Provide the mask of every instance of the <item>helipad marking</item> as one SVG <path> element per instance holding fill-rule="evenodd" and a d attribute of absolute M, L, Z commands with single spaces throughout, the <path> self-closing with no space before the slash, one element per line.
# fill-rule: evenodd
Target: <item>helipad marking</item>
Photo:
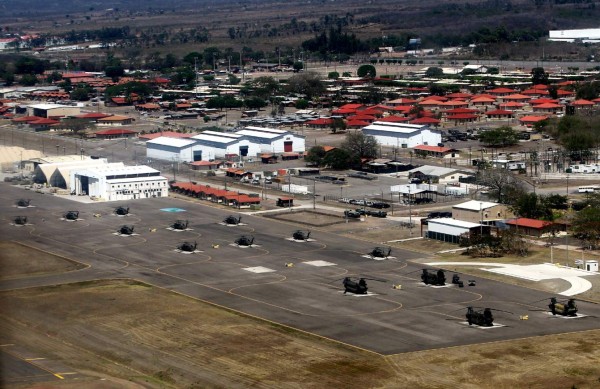
<path fill-rule="evenodd" d="M 306 264 L 312 266 L 321 267 L 332 266 L 336 266 L 336 264 L 334 263 L 329 262 L 321 260 L 314 260 L 316 261 L 311 261 L 303 262 L 301 263 Z"/>
<path fill-rule="evenodd" d="M 362 294 L 358 294 L 350 292 L 347 292 L 343 295 L 347 296 L 356 297 L 367 297 L 376 296 L 379 294 L 370 292 L 367 291 L 366 293 Z M 345 292 L 341 290 L 338 292 L 343 293 Z"/>
<path fill-rule="evenodd" d="M 257 266 L 259 267 L 252 267 L 244 268 L 242 269 L 251 272 L 260 274 L 261 273 L 265 273 L 276 272 L 276 270 L 275 270 L 261 266 Z"/>
<path fill-rule="evenodd" d="M 183 212 L 187 211 L 185 209 L 177 208 L 162 208 L 164 209 L 160 209 L 160 211 L 167 212 L 175 213 L 179 212 Z"/>
<path fill-rule="evenodd" d="M 589 315 L 580 314 L 575 315 L 577 316 L 564 316 L 559 314 L 555 315 L 548 311 L 545 311 L 544 314 L 554 317 L 562 319 L 577 319 L 586 317 Z"/>
<path fill-rule="evenodd" d="M 493 324 L 492 326 L 480 326 L 475 324 L 471 325 L 469 325 L 467 321 L 464 321 L 459 323 L 470 327 L 471 327 L 484 330 L 493 329 L 499 328 L 506 327 L 506 325 L 494 323 Z"/>

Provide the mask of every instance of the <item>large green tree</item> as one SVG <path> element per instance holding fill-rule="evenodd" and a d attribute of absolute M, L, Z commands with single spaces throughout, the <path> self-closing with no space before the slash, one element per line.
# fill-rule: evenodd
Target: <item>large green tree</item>
<path fill-rule="evenodd" d="M 358 77 L 365 78 L 365 77 L 369 78 L 373 78 L 376 77 L 376 70 L 374 66 L 369 64 L 364 64 L 366 65 L 362 65 L 357 69 L 357 73 Z"/>
<path fill-rule="evenodd" d="M 320 76 L 316 73 L 312 72 L 304 72 L 293 76 L 288 79 L 286 90 L 291 93 L 295 93 L 305 95 L 309 99 L 310 99 L 316 96 L 320 96 L 326 89 L 324 84 L 321 80 Z"/>
<path fill-rule="evenodd" d="M 583 241 L 585 245 L 593 249 L 597 247 L 600 242 L 600 207 L 590 205 L 577 213 L 573 221 L 572 229 L 574 237 Z"/>
<path fill-rule="evenodd" d="M 347 133 L 346 137 L 341 146 L 342 149 L 347 151 L 353 158 L 361 159 L 362 158 L 376 158 L 379 152 L 380 146 L 376 139 L 373 136 L 367 135 L 360 131 L 352 131 Z"/>
<path fill-rule="evenodd" d="M 480 136 L 480 141 L 485 144 L 489 146 L 496 147 L 502 147 L 514 145 L 518 143 L 517 132 L 508 126 L 502 126 L 495 129 L 491 129 L 484 132 Z"/>

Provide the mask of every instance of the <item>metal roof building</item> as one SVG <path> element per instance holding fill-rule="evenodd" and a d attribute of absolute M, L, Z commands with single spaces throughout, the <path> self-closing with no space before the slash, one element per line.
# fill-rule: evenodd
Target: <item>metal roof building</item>
<path fill-rule="evenodd" d="M 418 125 L 395 122 L 383 122 L 377 121 L 368 126 L 364 127 L 361 131 L 366 135 L 373 136 L 382 146 L 394 146 L 400 148 L 412 148 L 419 145 L 432 145 L 437 146 L 441 141 L 441 131 L 432 129 L 425 125 Z"/>

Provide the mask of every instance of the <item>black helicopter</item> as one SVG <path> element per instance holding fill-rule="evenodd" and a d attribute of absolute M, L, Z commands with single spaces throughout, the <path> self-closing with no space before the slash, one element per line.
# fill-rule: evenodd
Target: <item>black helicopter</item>
<path fill-rule="evenodd" d="M 183 230 L 187 229 L 188 223 L 188 221 L 186 220 L 177 220 L 170 226 L 175 230 Z"/>
<path fill-rule="evenodd" d="M 197 242 L 192 243 L 190 242 L 183 242 L 177 246 L 178 250 L 182 251 L 183 252 L 189 252 L 191 253 L 195 251 L 197 247 Z"/>
<path fill-rule="evenodd" d="M 235 244 L 236 244 L 239 246 L 250 246 L 252 245 L 254 241 L 254 237 L 249 237 L 244 235 L 235 240 Z"/>
<path fill-rule="evenodd" d="M 480 326 L 489 327 L 493 326 L 493 322 L 494 320 L 491 308 L 484 308 L 483 312 L 476 311 L 474 307 L 469 306 L 467 309 L 466 318 L 469 325 L 473 325 L 474 324 Z"/>
<path fill-rule="evenodd" d="M 356 294 L 367 294 L 368 289 L 367 284 L 365 278 L 359 278 L 358 281 L 353 280 L 349 277 L 346 277 L 343 279 L 344 293 L 345 294 L 348 292 Z"/>
<path fill-rule="evenodd" d="M 16 202 L 16 206 L 19 207 L 28 207 L 30 204 L 31 199 L 20 199 Z"/>
<path fill-rule="evenodd" d="M 14 219 L 14 224 L 17 225 L 26 225 L 28 220 L 26 216 L 16 216 Z"/>
<path fill-rule="evenodd" d="M 572 317 L 577 316 L 578 309 L 574 299 L 569 299 L 565 302 L 559 302 L 555 297 L 551 297 L 549 306 L 550 312 L 554 315 L 570 316 Z"/>
<path fill-rule="evenodd" d="M 426 285 L 430 285 L 441 286 L 445 285 L 446 280 L 444 271 L 441 269 L 434 273 L 427 270 L 429 269 L 422 269 L 422 273 L 421 278 L 422 282 Z"/>
<path fill-rule="evenodd" d="M 392 249 L 388 247 L 387 254 L 385 248 L 381 247 L 376 247 L 368 254 L 373 258 L 386 258 L 390 256 Z"/>
<path fill-rule="evenodd" d="M 132 235 L 134 230 L 134 226 L 124 225 L 119 228 L 118 233 L 122 235 Z"/>
<path fill-rule="evenodd" d="M 311 232 L 309 231 L 303 232 L 305 231 L 299 230 L 295 230 L 293 234 L 293 239 L 299 241 L 306 241 L 309 239 Z"/>
<path fill-rule="evenodd" d="M 74 221 L 78 220 L 79 216 L 79 211 L 67 211 L 63 216 L 65 220 Z"/>
<path fill-rule="evenodd" d="M 235 216 L 232 215 L 228 215 L 222 222 L 228 225 L 239 225 L 241 221 L 241 217 L 240 215 L 237 219 Z"/>
<path fill-rule="evenodd" d="M 383 279 L 374 278 L 358 277 L 359 278 L 344 277 L 342 282 L 344 289 L 344 295 L 348 292 L 355 294 L 367 294 L 368 289 L 366 280 L 370 280 L 382 282 L 387 282 Z"/>
<path fill-rule="evenodd" d="M 116 208 L 114 212 L 116 213 L 114 214 L 121 216 L 125 216 L 129 214 L 129 207 L 126 207 L 120 206 Z"/>

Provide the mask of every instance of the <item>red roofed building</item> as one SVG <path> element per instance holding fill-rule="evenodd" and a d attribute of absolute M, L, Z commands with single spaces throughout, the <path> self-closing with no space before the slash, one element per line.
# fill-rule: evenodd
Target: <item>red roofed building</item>
<path fill-rule="evenodd" d="M 517 110 L 525 106 L 525 104 L 516 102 L 506 102 L 508 103 L 503 103 L 499 105 L 500 109 L 513 110 L 511 111 Z"/>
<path fill-rule="evenodd" d="M 308 121 L 304 123 L 306 125 L 310 127 L 317 128 L 323 128 L 330 127 L 333 123 L 333 119 L 331 118 L 319 118 L 317 119 Z"/>
<path fill-rule="evenodd" d="M 429 156 L 440 158 L 457 158 L 459 155 L 456 149 L 441 146 L 419 145 L 413 148 L 416 154 L 424 157 Z"/>
<path fill-rule="evenodd" d="M 471 94 L 459 92 L 455 92 L 457 93 L 453 93 L 446 95 L 448 98 L 455 99 L 466 100 L 471 98 L 474 96 Z"/>
<path fill-rule="evenodd" d="M 440 120 L 438 119 L 433 118 L 429 117 L 419 117 L 421 118 L 412 119 L 408 122 L 411 124 L 430 125 L 437 126 L 440 124 Z"/>
<path fill-rule="evenodd" d="M 529 116 L 524 116 L 519 119 L 519 120 L 523 126 L 524 125 L 530 127 L 534 124 L 541 121 L 548 119 L 548 116 L 539 116 L 527 115 Z"/>
<path fill-rule="evenodd" d="M 570 97 L 575 95 L 575 92 L 570 91 L 562 89 L 558 89 L 557 91 L 557 95 L 559 98 L 563 98 Z"/>
<path fill-rule="evenodd" d="M 446 118 L 447 121 L 452 121 L 456 124 L 463 123 L 475 122 L 474 121 L 478 120 L 478 116 L 473 114 L 456 114 L 452 115 L 448 115 Z"/>
<path fill-rule="evenodd" d="M 383 122 L 405 122 L 411 120 L 407 117 L 403 117 L 391 115 L 389 116 L 388 116 L 378 119 L 378 121 Z"/>
<path fill-rule="evenodd" d="M 531 97 L 526 95 L 520 94 L 513 94 L 509 95 L 505 95 L 501 97 L 501 100 L 504 101 L 526 101 L 531 99 Z"/>
<path fill-rule="evenodd" d="M 504 88 L 500 87 L 501 88 L 496 88 L 491 90 L 485 91 L 488 93 L 495 96 L 503 96 L 513 94 L 517 91 L 508 88 Z"/>
<path fill-rule="evenodd" d="M 412 105 L 416 103 L 417 101 L 413 99 L 407 98 L 401 98 L 393 100 L 392 100 L 386 103 L 388 105 L 393 106 Z"/>
<path fill-rule="evenodd" d="M 219 169 L 223 164 L 221 161 L 194 161 L 189 164 L 193 170 L 203 170 L 201 171 L 215 170 Z"/>
<path fill-rule="evenodd" d="M 93 113 L 88 113 L 75 116 L 76 118 L 80 119 L 84 119 L 90 121 L 90 122 L 109 117 L 114 115 L 97 112 L 91 112 Z"/>
<path fill-rule="evenodd" d="M 476 97 L 475 97 L 469 102 L 474 106 L 486 106 L 493 105 L 496 103 L 496 99 L 492 97 L 480 96 Z"/>
<path fill-rule="evenodd" d="M 485 114 L 488 118 L 493 119 L 505 119 L 512 118 L 513 116 L 513 112 L 508 110 L 502 110 L 498 109 L 500 110 L 492 110 L 485 112 Z"/>
<path fill-rule="evenodd" d="M 550 232 L 551 230 L 562 231 L 566 230 L 564 225 L 551 222 L 534 219 L 526 218 L 517 218 L 515 219 L 511 219 L 505 222 L 506 226 L 507 224 L 511 230 L 516 231 L 520 234 L 539 237 L 544 234 Z"/>
<path fill-rule="evenodd" d="M 37 132 L 40 131 L 46 131 L 50 129 L 50 127 L 55 126 L 60 123 L 59 121 L 47 118 L 41 118 L 38 120 L 28 122 L 29 127 L 33 129 Z"/>
<path fill-rule="evenodd" d="M 105 130 L 99 131 L 95 133 L 96 138 L 105 139 L 131 138 L 136 136 L 137 132 L 132 130 L 126 129 L 109 129 Z"/>
<path fill-rule="evenodd" d="M 372 121 L 367 122 L 367 121 L 360 120 L 356 119 L 351 119 L 346 122 L 346 126 L 347 128 L 356 129 L 362 128 L 372 123 Z"/>
<path fill-rule="evenodd" d="M 572 102 L 571 101 L 571 105 L 576 107 L 577 108 L 589 108 L 594 106 L 595 105 L 594 102 L 587 100 L 583 99 L 579 99 Z"/>
<path fill-rule="evenodd" d="M 545 103 L 541 104 L 537 104 L 532 107 L 534 113 L 546 113 L 555 114 L 558 112 L 562 112 L 564 107 L 561 105 L 554 103 Z"/>

